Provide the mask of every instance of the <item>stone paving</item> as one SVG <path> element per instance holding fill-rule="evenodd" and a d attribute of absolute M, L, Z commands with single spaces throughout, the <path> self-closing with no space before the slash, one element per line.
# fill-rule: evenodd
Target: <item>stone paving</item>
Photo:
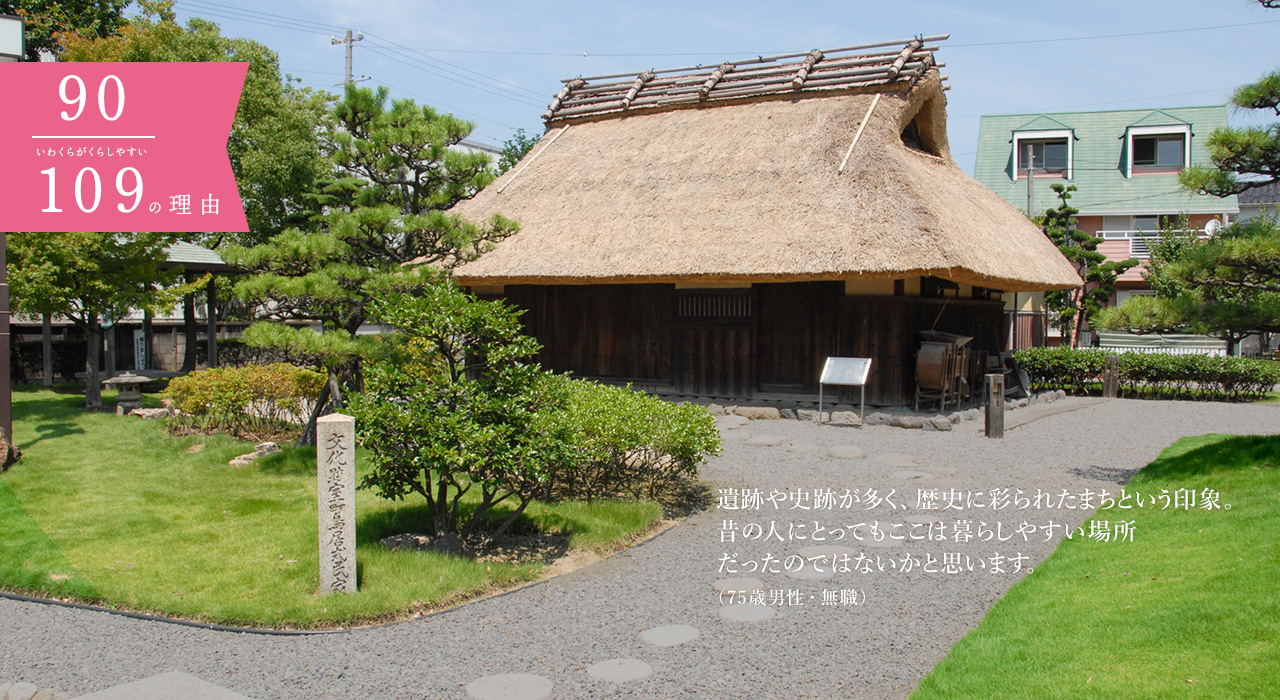
<path fill-rule="evenodd" d="M 839 543 L 785 542 L 769 547 L 780 556 L 794 553 L 805 561 L 800 569 L 747 575 L 725 569 L 722 554 L 754 555 L 746 542 L 724 542 L 726 520 L 764 524 L 764 515 L 711 510 L 693 516 L 657 538 L 605 561 L 515 592 L 407 623 L 333 635 L 285 638 L 224 633 L 0 599 L 0 677 L 18 677 L 79 692 L 94 691 L 173 670 L 241 697 L 535 698 L 618 697 L 905 697 L 1004 591 L 1025 575 L 938 576 L 915 570 L 895 575 L 835 575 L 829 562 L 839 556 L 922 556 L 928 543 L 891 540 L 875 524 L 899 521 L 928 528 L 940 514 L 879 503 Z M 885 427 L 822 426 L 787 420 L 721 421 L 727 452 L 706 467 L 705 476 L 720 487 L 749 487 L 778 492 L 799 488 L 874 486 L 878 494 L 914 492 L 920 488 L 1115 488 L 1178 436 L 1208 432 L 1275 433 L 1280 426 L 1278 407 L 1066 399 L 1050 407 L 1027 406 L 1001 442 L 982 438 L 980 424 L 960 423 L 954 431 L 912 431 Z M 743 602 L 754 591 L 795 591 L 796 606 Z M 1053 542 L 1020 544 L 1032 568 L 1053 550 Z M 816 602 L 832 589 L 853 590 L 852 605 L 840 608 Z M 756 433 L 781 438 L 772 445 L 747 444 Z M 1062 516 L 1076 525 L 1090 514 L 1074 511 Z"/>

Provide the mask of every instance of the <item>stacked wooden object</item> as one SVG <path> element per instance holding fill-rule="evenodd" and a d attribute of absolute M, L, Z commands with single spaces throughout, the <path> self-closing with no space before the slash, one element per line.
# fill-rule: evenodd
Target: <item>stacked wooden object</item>
<path fill-rule="evenodd" d="M 968 378 L 971 373 L 971 362 L 969 345 L 971 337 L 936 331 L 923 331 L 919 334 L 923 339 L 917 356 L 914 410 L 918 411 L 922 402 L 939 402 L 939 411 L 945 411 L 948 404 L 958 405 L 970 395 L 970 387 Z"/>

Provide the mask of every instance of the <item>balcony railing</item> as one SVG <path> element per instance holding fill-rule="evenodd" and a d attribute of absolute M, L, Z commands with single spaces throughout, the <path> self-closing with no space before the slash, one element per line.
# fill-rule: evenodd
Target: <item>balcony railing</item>
<path fill-rule="evenodd" d="M 1149 246 L 1160 237 L 1161 231 L 1137 230 L 1105 230 L 1097 232 L 1096 236 L 1108 240 L 1127 240 L 1129 244 L 1129 257 L 1139 259 L 1146 259 L 1150 258 Z M 1198 230 L 1194 232 L 1201 238 L 1207 238 L 1204 232 Z"/>

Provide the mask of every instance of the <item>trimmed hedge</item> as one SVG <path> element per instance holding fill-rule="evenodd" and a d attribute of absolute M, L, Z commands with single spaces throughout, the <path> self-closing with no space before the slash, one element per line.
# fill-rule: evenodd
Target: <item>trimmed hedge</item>
<path fill-rule="evenodd" d="M 566 409 L 554 415 L 570 437 L 574 458 L 552 474 L 547 494 L 572 499 L 623 497 L 655 499 L 672 489 L 691 482 L 697 475 L 698 467 L 707 457 L 719 454 L 721 446 L 714 419 L 703 406 L 688 404 L 675 404 L 627 387 L 612 386 L 576 379 L 570 381 L 571 394 Z"/>
<path fill-rule="evenodd" d="M 18 384 L 30 382 L 43 375 L 43 349 L 42 340 L 16 342 L 12 344 L 10 358 L 10 373 L 13 383 Z M 51 340 L 52 363 L 53 371 L 56 377 L 61 377 L 63 381 L 75 381 L 75 373 L 84 372 L 86 367 L 87 344 L 84 338 L 79 339 L 59 340 Z"/>
<path fill-rule="evenodd" d="M 199 371 L 171 380 L 163 395 L 174 400 L 174 407 L 181 412 L 168 422 L 170 431 L 175 433 L 198 432 L 226 432 L 238 437 L 248 437 L 257 441 L 298 433 L 310 412 L 326 378 L 322 373 L 281 363 L 267 365 L 252 365 L 236 368 L 222 368 Z"/>
<path fill-rule="evenodd" d="M 218 367 L 245 367 L 251 365 L 265 365 L 289 361 L 282 352 L 273 348 L 260 348 L 247 345 L 241 338 L 219 338 L 217 342 L 218 350 Z M 208 346 L 206 341 L 202 340 L 196 347 L 196 364 L 207 365 L 208 361 Z"/>
<path fill-rule="evenodd" d="M 1120 395 L 1135 398 L 1221 400 L 1236 401 L 1261 399 L 1280 382 L 1280 363 L 1239 357 L 1220 357 L 1192 354 L 1146 353 L 1119 353 L 1097 348 L 1042 347 L 1018 351 L 1014 356 L 1020 367 L 1029 373 L 1034 389 L 1063 389 L 1070 393 L 1084 395 L 1099 390 L 1093 385 L 1101 383 L 1106 355 L 1115 354 L 1119 357 Z"/>

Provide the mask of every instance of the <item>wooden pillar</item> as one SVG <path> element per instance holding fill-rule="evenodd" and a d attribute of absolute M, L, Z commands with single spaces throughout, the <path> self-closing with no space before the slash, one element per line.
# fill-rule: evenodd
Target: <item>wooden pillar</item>
<path fill-rule="evenodd" d="M 1105 398 L 1116 398 L 1118 394 L 1119 364 L 1119 359 L 1117 355 L 1106 355 L 1103 376 L 1103 394 Z"/>
<path fill-rule="evenodd" d="M 154 366 L 153 359 L 154 355 L 153 348 L 154 339 L 153 322 L 153 313 L 149 310 L 144 310 L 143 330 L 144 336 L 144 350 L 143 365 L 148 370 L 158 369 Z"/>
<path fill-rule="evenodd" d="M 208 351 L 208 368 L 214 368 L 218 367 L 217 346 L 217 326 L 216 303 L 216 277 L 211 274 L 207 286 L 207 317 L 208 329 L 207 333 Z"/>
<path fill-rule="evenodd" d="M 106 330 L 106 347 L 105 370 L 107 378 L 115 377 L 116 371 L 116 332 L 118 323 L 114 323 Z"/>
<path fill-rule="evenodd" d="M 42 384 L 46 387 L 51 387 L 53 383 L 52 352 L 52 339 L 51 314 L 42 314 L 42 361 L 43 359 L 42 372 L 43 377 Z"/>
<path fill-rule="evenodd" d="M 986 374 L 986 399 L 985 432 L 986 437 L 1002 439 L 1004 431 L 1004 416 L 1005 410 L 1004 387 L 1004 374 Z"/>
<path fill-rule="evenodd" d="M 188 293 L 183 296 L 183 312 L 185 340 L 185 345 L 183 361 L 180 371 L 184 374 L 194 371 L 196 363 L 197 331 L 194 315 L 194 294 Z M 189 272 L 185 279 L 189 284 L 191 280 Z"/>

